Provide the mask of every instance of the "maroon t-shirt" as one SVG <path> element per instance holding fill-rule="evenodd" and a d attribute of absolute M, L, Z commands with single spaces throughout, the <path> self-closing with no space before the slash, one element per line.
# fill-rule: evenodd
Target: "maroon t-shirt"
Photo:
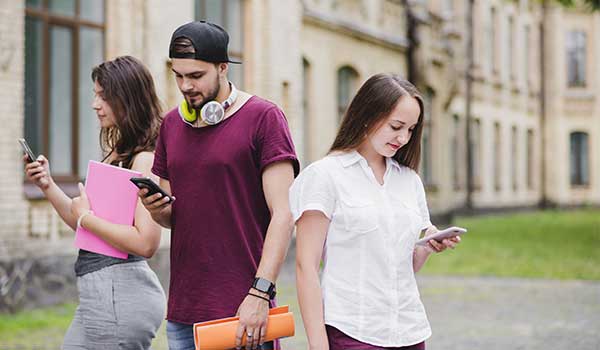
<path fill-rule="evenodd" d="M 263 192 L 262 173 L 266 166 L 277 161 L 292 160 L 295 174 L 299 172 L 299 165 L 286 119 L 282 111 L 275 105 L 254 95 L 234 114 L 215 126 L 193 128 L 182 121 L 176 109 L 170 111 L 164 119 L 157 142 L 152 172 L 162 178 L 169 180 L 172 192 L 176 199 L 172 208 L 171 250 L 170 255 L 171 270 L 167 320 L 186 324 L 233 316 L 252 285 L 261 256 L 265 235 L 271 218 Z"/>

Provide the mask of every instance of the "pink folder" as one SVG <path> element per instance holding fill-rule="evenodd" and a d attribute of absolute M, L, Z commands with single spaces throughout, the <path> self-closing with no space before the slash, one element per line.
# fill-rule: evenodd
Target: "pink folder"
<path fill-rule="evenodd" d="M 89 161 L 85 189 L 90 202 L 91 209 L 95 215 L 108 221 L 115 224 L 132 225 L 134 220 L 135 211 L 138 199 L 137 194 L 138 188 L 128 180 L 132 177 L 140 177 L 142 173 L 94 161 Z M 128 254 L 113 247 L 94 234 L 81 227 L 76 230 L 75 244 L 78 248 L 97 253 L 117 258 L 126 259 Z"/>

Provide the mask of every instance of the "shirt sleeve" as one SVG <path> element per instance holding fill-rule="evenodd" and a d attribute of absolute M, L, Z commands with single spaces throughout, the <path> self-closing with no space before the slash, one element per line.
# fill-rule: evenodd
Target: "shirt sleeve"
<path fill-rule="evenodd" d="M 335 190 L 329 176 L 316 168 L 313 164 L 304 170 L 296 179 L 290 188 L 289 194 L 290 208 L 295 222 L 300 218 L 305 211 L 312 210 L 316 210 L 322 212 L 330 221 L 335 207 Z"/>
<path fill-rule="evenodd" d="M 169 176 L 167 164 L 167 155 L 165 143 L 167 119 L 166 121 L 166 117 L 160 128 L 159 134 L 156 143 L 155 153 L 153 165 L 151 170 L 153 174 L 157 175 L 161 178 L 168 180 Z"/>
<path fill-rule="evenodd" d="M 273 107 L 266 111 L 262 119 L 258 128 L 256 141 L 259 154 L 260 170 L 261 172 L 269 165 L 275 162 L 285 160 L 291 160 L 294 168 L 294 176 L 298 175 L 300 166 L 296 155 L 294 146 L 286 118 L 281 110 L 277 107 Z"/>
<path fill-rule="evenodd" d="M 430 214 L 428 208 L 424 186 L 419 176 L 415 172 L 415 178 L 416 178 L 415 182 L 417 198 L 417 201 L 421 218 L 421 230 L 425 229 L 432 225 L 430 218 Z"/>

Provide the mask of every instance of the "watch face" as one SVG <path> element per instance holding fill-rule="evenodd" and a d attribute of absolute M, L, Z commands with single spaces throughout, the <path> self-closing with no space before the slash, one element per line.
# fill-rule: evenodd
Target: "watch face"
<path fill-rule="evenodd" d="M 269 289 L 271 284 L 270 283 L 270 282 L 264 279 L 260 278 L 257 280 L 256 287 L 257 289 L 264 292 L 268 292 Z"/>

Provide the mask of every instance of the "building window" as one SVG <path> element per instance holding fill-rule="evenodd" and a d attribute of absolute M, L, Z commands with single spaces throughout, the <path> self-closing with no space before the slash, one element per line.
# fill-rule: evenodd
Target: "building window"
<path fill-rule="evenodd" d="M 357 71 L 353 68 L 349 66 L 345 66 L 337 70 L 337 98 L 338 120 L 340 123 L 350 102 L 358 87 L 359 75 Z"/>
<path fill-rule="evenodd" d="M 481 146 L 481 123 L 479 119 L 472 120 L 471 126 L 472 130 L 471 134 L 472 144 L 472 168 L 473 184 L 476 189 L 481 189 L 481 160 L 482 153 Z"/>
<path fill-rule="evenodd" d="M 460 156 L 462 151 L 460 145 L 460 120 L 458 115 L 453 115 L 452 122 L 453 123 L 452 128 L 451 150 L 452 168 L 452 180 L 453 186 L 455 190 L 459 190 L 461 187 L 461 180 L 460 171 L 461 167 L 460 162 Z"/>
<path fill-rule="evenodd" d="M 243 33 L 244 22 L 243 21 L 243 0 L 195 0 L 195 20 L 205 20 L 222 26 L 229 33 L 229 56 L 231 60 L 243 62 L 244 58 L 243 53 L 244 40 Z M 243 88 L 244 84 L 243 73 L 243 64 L 229 64 L 229 74 L 228 78 L 239 88 Z"/>
<path fill-rule="evenodd" d="M 424 115 L 422 137 L 422 143 L 421 148 L 422 152 L 421 163 L 421 174 L 425 185 L 433 185 L 432 152 L 432 126 L 431 122 L 433 118 L 433 107 L 434 93 L 432 89 L 427 89 L 424 98 Z"/>
<path fill-rule="evenodd" d="M 532 42 L 531 39 L 531 34 L 530 25 L 525 25 L 524 35 L 523 66 L 523 78 L 527 87 L 531 85 L 530 72 L 530 46 Z"/>
<path fill-rule="evenodd" d="M 511 133 L 511 153 L 512 161 L 510 162 L 511 166 L 511 177 L 512 187 L 514 191 L 517 191 L 518 187 L 519 153 L 519 144 L 518 131 L 516 126 L 513 126 Z"/>
<path fill-rule="evenodd" d="M 496 9 L 492 7 L 490 11 L 490 21 L 487 27 L 488 29 L 488 42 L 489 48 L 488 52 L 489 56 L 488 55 L 488 60 L 492 73 L 496 73 L 498 70 L 498 64 L 496 48 L 496 41 L 497 35 L 496 31 L 497 17 L 497 13 Z"/>
<path fill-rule="evenodd" d="M 496 122 L 494 125 L 494 156 L 493 169 L 494 183 L 494 187 L 496 191 L 500 191 L 501 187 L 501 162 L 502 164 L 501 156 L 502 154 L 501 149 L 502 145 L 501 140 L 501 131 L 500 124 Z"/>
<path fill-rule="evenodd" d="M 588 134 L 583 132 L 573 132 L 570 136 L 570 179 L 571 185 L 579 186 L 589 185 L 589 160 L 588 156 L 589 152 L 588 138 Z"/>
<path fill-rule="evenodd" d="M 568 85 L 571 87 L 582 87 L 586 85 L 586 34 L 582 31 L 568 31 L 566 43 L 567 45 L 567 61 Z"/>
<path fill-rule="evenodd" d="M 56 180 L 62 182 L 76 181 L 85 176 L 88 160 L 101 158 L 98 138 L 98 125 L 95 114 L 91 107 L 93 96 L 91 73 L 92 68 L 104 60 L 105 1 L 85 1 L 81 0 L 61 1 L 39 1 L 28 0 L 26 4 L 25 33 L 25 136 L 36 153 L 47 155 L 52 164 L 52 170 Z"/>
<path fill-rule="evenodd" d="M 507 40 L 505 52 L 506 58 L 507 69 L 510 79 L 514 79 L 515 75 L 514 68 L 515 66 L 513 62 L 514 48 L 514 33 L 515 21 L 511 15 L 508 20 L 508 25 L 506 37 L 506 42 Z"/>
<path fill-rule="evenodd" d="M 303 109 L 301 127 L 301 135 L 299 139 L 301 141 L 301 145 L 299 145 L 301 164 L 307 164 L 309 153 L 309 141 L 308 137 L 309 131 L 309 120 L 311 113 L 310 97 L 311 77 L 311 67 L 309 62 L 303 57 L 302 92 L 302 105 Z"/>
<path fill-rule="evenodd" d="M 534 188 L 533 174 L 534 164 L 534 137 L 533 130 L 527 130 L 527 152 L 525 153 L 526 159 L 527 172 L 526 176 L 527 180 L 527 186 L 530 190 Z"/>

